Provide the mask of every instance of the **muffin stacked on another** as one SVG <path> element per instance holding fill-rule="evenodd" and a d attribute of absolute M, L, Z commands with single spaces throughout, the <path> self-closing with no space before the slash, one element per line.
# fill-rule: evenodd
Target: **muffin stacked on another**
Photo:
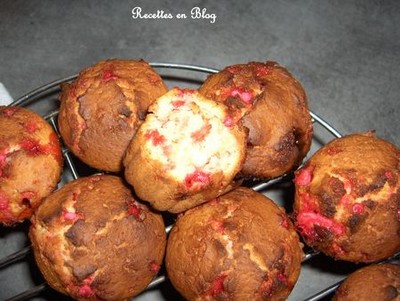
<path fill-rule="evenodd" d="M 165 251 L 166 235 L 162 217 L 134 199 L 130 191 L 119 177 L 108 175 L 100 175 L 83 178 L 70 182 L 46 198 L 32 218 L 32 224 L 29 233 L 36 261 L 48 284 L 56 290 L 78 300 L 124 300 L 140 293 L 151 281 L 160 269 Z"/>
<path fill-rule="evenodd" d="M 57 135 L 53 129 L 41 116 L 30 110 L 20 107 L 10 107 L 0 106 L 0 223 L 7 226 L 14 225 L 30 218 L 33 212 L 41 203 L 43 198 L 50 194 L 56 187 L 61 177 L 63 161 L 60 144 Z"/>
<path fill-rule="evenodd" d="M 122 159 L 129 143 L 137 129 L 144 119 L 149 105 L 158 97 L 167 92 L 167 88 L 162 79 L 151 67 L 147 62 L 131 60 L 106 60 L 98 63 L 80 72 L 79 76 L 70 84 L 63 85 L 60 97 L 60 111 L 58 121 L 62 138 L 70 150 L 80 159 L 89 166 L 105 171 L 117 172 L 122 170 Z"/>
<path fill-rule="evenodd" d="M 245 187 L 240 187 L 211 201 L 191 209 L 179 216 L 169 236 L 167 244 L 166 261 L 167 274 L 173 285 L 187 300 L 286 300 L 297 281 L 300 271 L 303 254 L 298 236 L 292 223 L 282 208 L 278 207 L 275 203 L 263 195 Z"/>
<path fill-rule="evenodd" d="M 377 138 L 371 133 L 354 134 L 335 139 L 318 150 L 302 168 L 296 172 L 295 183 L 295 191 L 294 216 L 297 228 L 302 235 L 307 244 L 337 259 L 355 262 L 371 262 L 378 261 L 393 255 L 400 250 L 400 150 L 394 145 L 387 141 Z"/>
<path fill-rule="evenodd" d="M 310 149 L 313 131 L 306 94 L 302 86 L 285 68 L 274 62 L 249 62 L 251 63 L 233 65 L 225 68 L 216 74 L 209 76 L 199 89 L 200 93 L 211 99 L 226 104 L 235 114 L 236 118 L 243 118 L 243 125 L 249 129 L 249 134 L 247 142 L 246 160 L 241 171 L 243 175 L 249 178 L 269 179 L 278 177 L 291 171 L 298 167 Z"/>
<path fill-rule="evenodd" d="M 383 263 L 385 264 L 374 264 L 357 270 L 348 276 L 336 291 L 332 301 L 350 301 L 373 300 L 379 300 L 396 301 L 400 300 L 400 266 L 396 264 Z"/>
<path fill-rule="evenodd" d="M 149 108 L 149 113 L 128 148 L 124 159 L 125 177 L 140 198 L 148 202 L 158 210 L 178 213 L 214 198 L 235 186 L 234 178 L 241 168 L 245 157 L 245 148 L 247 133 L 240 123 L 234 121 L 225 105 L 206 99 L 195 90 L 174 88 L 155 101 Z"/>

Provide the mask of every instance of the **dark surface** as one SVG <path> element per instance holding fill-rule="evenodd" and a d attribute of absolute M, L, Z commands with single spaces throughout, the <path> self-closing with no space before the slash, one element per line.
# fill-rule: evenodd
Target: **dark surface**
<path fill-rule="evenodd" d="M 274 60 L 289 68 L 304 86 L 308 94 L 311 108 L 336 126 L 343 133 L 376 129 L 378 135 L 390 139 L 395 143 L 400 143 L 400 125 L 396 118 L 399 112 L 400 72 L 399 60 L 400 46 L 400 3 L 396 1 L 228 1 L 141 1 L 1 1 L 0 9 L 1 64 L 0 68 L 1 80 L 9 90 L 12 96 L 17 97 L 45 83 L 77 72 L 83 68 L 105 58 L 143 58 L 149 61 L 163 61 L 203 65 L 218 68 L 236 63 L 254 60 Z M 182 12 L 187 14 L 188 19 L 133 19 L 131 9 L 138 6 L 147 13 L 163 10 L 174 15 Z M 216 14 L 216 21 L 212 24 L 208 19 L 191 19 L 190 14 L 191 7 L 207 8 L 207 12 Z"/>
<path fill-rule="evenodd" d="M 3 1 L 0 4 L 0 79 L 15 99 L 31 90 L 56 79 L 71 75 L 101 59 L 114 58 L 141 58 L 150 61 L 196 64 L 220 69 L 228 65 L 252 61 L 274 60 L 287 67 L 303 85 L 307 93 L 311 110 L 320 115 L 344 134 L 375 129 L 377 135 L 399 145 L 400 141 L 400 124 L 398 120 L 400 109 L 400 2 L 395 0 L 389 1 L 231 1 L 78 1 Z M 21 262 L 0 270 L 0 300 L 10 297 L 32 285 L 24 277 L 29 274 L 36 284 L 41 283 L 40 275 L 36 275 L 31 265 Z M 327 275 L 341 276 L 341 272 L 333 272 L 323 264 L 315 277 L 306 276 L 293 293 L 292 300 L 298 300 L 315 292 L 322 286 L 333 282 Z M 27 243 L 23 227 L 18 227 L 14 232 L 0 227 L 0 257 L 15 251 Z M 161 10 L 174 16 L 178 13 L 186 13 L 188 19 L 133 19 L 131 11 L 135 7 L 141 7 L 143 13 L 154 13 Z M 216 14 L 215 24 L 208 19 L 192 19 L 190 13 L 191 9 L 196 6 L 206 9 L 208 14 Z"/>

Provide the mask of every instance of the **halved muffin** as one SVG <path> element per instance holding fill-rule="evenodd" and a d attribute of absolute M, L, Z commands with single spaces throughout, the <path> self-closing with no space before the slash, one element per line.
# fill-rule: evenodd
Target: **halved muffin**
<path fill-rule="evenodd" d="M 149 203 L 158 210 L 178 213 L 215 197 L 228 190 L 235 185 L 234 178 L 242 166 L 245 156 L 245 146 L 247 134 L 239 122 L 234 122 L 225 105 L 209 100 L 202 96 L 195 90 L 174 88 L 156 101 L 149 109 L 149 113 L 128 148 L 124 162 L 126 179 L 133 187 L 138 196 Z"/>

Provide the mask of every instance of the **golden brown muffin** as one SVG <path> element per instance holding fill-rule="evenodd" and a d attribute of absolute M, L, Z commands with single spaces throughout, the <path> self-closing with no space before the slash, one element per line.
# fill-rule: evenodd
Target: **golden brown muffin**
<path fill-rule="evenodd" d="M 141 204 L 134 199 L 129 189 L 119 177 L 108 175 L 95 175 L 70 182 L 46 198 L 32 218 L 32 225 L 29 233 L 36 261 L 48 284 L 56 290 L 78 300 L 122 300 L 138 294 L 147 286 L 158 272 L 165 252 L 166 236 L 163 220 L 161 216 L 149 210 L 147 206 Z"/>
<path fill-rule="evenodd" d="M 122 158 L 129 143 L 141 122 L 144 120 L 148 107 L 156 98 L 165 93 L 167 89 L 162 79 L 151 67 L 147 62 L 130 60 L 108 60 L 99 62 L 93 66 L 81 71 L 77 79 L 70 84 L 63 85 L 60 97 L 60 111 L 58 119 L 61 135 L 68 148 L 80 159 L 89 166 L 105 171 L 118 172 L 122 167 Z"/>
<path fill-rule="evenodd" d="M 283 209 L 279 207 L 272 201 L 263 195 L 245 187 L 239 187 L 216 199 L 189 210 L 179 216 L 171 232 L 167 242 L 166 263 L 167 274 L 173 285 L 187 300 L 285 300 L 291 292 L 299 276 L 303 254 L 299 239 L 293 225 Z"/>
<path fill-rule="evenodd" d="M 30 110 L 20 107 L 10 107 L 0 106 L 0 224 L 8 226 L 18 223 L 30 218 L 33 212 L 39 205 L 44 197 L 50 194 L 56 187 L 60 179 L 62 170 L 63 160 L 60 144 L 57 135 L 53 129 L 41 116 Z"/>
<path fill-rule="evenodd" d="M 365 300 L 388 301 L 400 301 L 400 265 L 385 263 L 387 264 L 375 264 L 359 269 L 348 276 L 336 291 L 332 301 L 361 301 Z"/>
<path fill-rule="evenodd" d="M 246 132 L 240 123 L 233 123 L 225 105 L 206 99 L 195 90 L 174 88 L 154 102 L 149 109 L 149 113 L 129 146 L 124 160 L 125 172 L 125 177 L 132 186 L 139 197 L 148 202 L 156 209 L 176 213 L 181 212 L 215 197 L 230 189 L 234 185 L 233 180 L 240 169 L 244 160 L 245 154 Z"/>
<path fill-rule="evenodd" d="M 251 178 L 271 179 L 280 176 L 293 170 L 298 167 L 310 149 L 313 131 L 306 94 L 300 83 L 283 67 L 274 62 L 252 62 L 245 64 L 239 64 L 230 66 L 215 74 L 208 77 L 199 90 L 203 95 L 214 100 L 225 103 L 230 109 L 236 112 L 237 119 L 243 116 L 243 123 L 249 130 L 247 145 L 247 156 L 241 173 L 245 176 Z"/>
<path fill-rule="evenodd" d="M 341 138 L 335 139 L 323 147 L 310 158 L 303 168 L 297 171 L 295 177 L 296 192 L 295 196 L 294 213 L 297 228 L 305 240 L 307 244 L 334 258 L 354 262 L 371 262 L 383 259 L 400 251 L 400 151 L 396 146 L 382 139 L 376 137 L 371 133 L 353 134 Z"/>

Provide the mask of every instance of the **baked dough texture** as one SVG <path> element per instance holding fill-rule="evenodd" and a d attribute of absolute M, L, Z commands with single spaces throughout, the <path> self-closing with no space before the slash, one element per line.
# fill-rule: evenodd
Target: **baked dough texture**
<path fill-rule="evenodd" d="M 48 122 L 36 113 L 26 108 L 13 106 L 0 106 L 0 224 L 8 226 L 14 225 L 30 218 L 34 211 L 41 203 L 44 197 L 48 196 L 56 187 L 61 178 L 63 160 L 60 143 L 55 132 Z"/>
<path fill-rule="evenodd" d="M 286 300 L 293 288 L 299 276 L 303 254 L 299 238 L 292 223 L 283 209 L 279 207 L 271 200 L 264 195 L 244 187 L 239 187 L 230 192 L 197 207 L 190 209 L 179 216 L 168 238 L 166 257 L 166 268 L 168 277 L 175 288 L 188 300 Z"/>
<path fill-rule="evenodd" d="M 336 291 L 332 301 L 360 301 L 365 300 L 400 301 L 400 266 L 397 264 L 383 263 L 385 264 L 373 264 L 359 269 L 348 276 Z"/>
<path fill-rule="evenodd" d="M 68 183 L 45 199 L 32 218 L 32 223 L 29 234 L 37 264 L 49 285 L 56 290 L 77 300 L 123 300 L 136 295 L 143 291 L 158 272 L 162 263 L 165 250 L 166 238 L 164 223 L 162 217 L 157 213 L 152 212 L 147 206 L 136 201 L 132 195 L 131 191 L 120 177 L 109 175 L 95 175 L 88 177 L 84 177 Z"/>
<path fill-rule="evenodd" d="M 295 191 L 294 216 L 297 228 L 308 245 L 337 259 L 355 262 L 374 262 L 391 256 L 400 250 L 400 150 L 392 143 L 376 137 L 371 131 L 367 133 L 357 133 L 335 139 L 319 149 L 295 175 Z"/>
<path fill-rule="evenodd" d="M 193 207 L 217 196 L 237 186 L 235 178 L 242 166 L 245 157 L 246 141 L 247 133 L 239 121 L 234 123 L 225 105 L 205 98 L 195 90 L 174 88 L 155 101 L 149 109 L 149 113 L 128 148 L 124 159 L 125 177 L 140 198 L 148 202 L 157 210 L 178 213 Z"/>
<path fill-rule="evenodd" d="M 244 126 L 250 129 L 247 142 L 246 160 L 241 171 L 244 176 L 249 178 L 266 179 L 276 178 L 292 171 L 300 165 L 307 154 L 311 146 L 313 130 L 306 93 L 297 79 L 285 68 L 274 62 L 268 61 L 264 62 L 253 62 L 228 66 L 216 74 L 210 75 L 199 89 L 200 93 L 211 99 L 226 104 L 235 114 L 236 118 L 242 118 Z"/>
<path fill-rule="evenodd" d="M 86 164 L 101 171 L 118 172 L 122 170 L 122 159 L 126 149 L 137 129 L 144 119 L 149 105 L 158 97 L 167 92 L 167 88 L 162 79 L 148 63 L 142 60 L 118 60 L 114 59 L 99 62 L 81 71 L 78 76 L 72 83 L 63 85 L 60 97 L 60 109 L 58 120 L 61 135 L 64 142 L 76 157 Z"/>

